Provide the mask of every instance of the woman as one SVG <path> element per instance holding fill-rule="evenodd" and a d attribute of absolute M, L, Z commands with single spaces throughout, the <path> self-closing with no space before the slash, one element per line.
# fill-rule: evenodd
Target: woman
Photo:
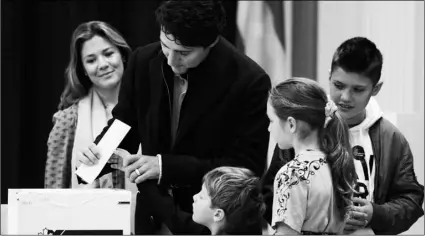
<path fill-rule="evenodd" d="M 53 116 L 53 128 L 49 135 L 47 159 L 45 173 L 45 188 L 126 188 L 124 172 L 116 170 L 99 178 L 89 185 L 79 184 L 75 172 L 76 168 L 79 164 L 75 158 L 76 153 L 93 142 L 96 136 L 100 133 L 107 122 L 112 117 L 111 112 L 118 100 L 119 89 L 125 65 L 131 51 L 129 46 L 119 32 L 105 22 L 91 21 L 79 25 L 73 32 L 70 48 L 70 60 L 65 73 L 66 84 L 60 100 L 59 109 Z"/>
<path fill-rule="evenodd" d="M 275 86 L 271 91 L 267 109 L 267 114 L 270 120 L 269 130 L 276 141 L 280 149 L 286 149 L 293 148 L 295 152 L 295 158 L 282 167 L 278 172 L 274 181 L 273 213 L 271 226 L 276 230 L 276 234 L 342 234 L 344 227 L 348 209 L 352 206 L 351 198 L 353 194 L 356 175 L 349 140 L 349 134 L 348 127 L 338 113 L 336 113 L 337 107 L 327 96 L 323 89 L 313 80 L 301 78 L 291 78 Z"/>

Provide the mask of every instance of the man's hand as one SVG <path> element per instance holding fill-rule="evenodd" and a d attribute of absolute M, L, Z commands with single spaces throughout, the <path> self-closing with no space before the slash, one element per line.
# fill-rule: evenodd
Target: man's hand
<path fill-rule="evenodd" d="M 123 171 L 124 173 L 125 171 L 125 166 L 129 165 L 128 161 L 128 157 L 132 155 L 127 151 L 123 149 L 119 148 L 117 148 L 107 162 L 111 164 L 111 168 Z"/>
<path fill-rule="evenodd" d="M 373 214 L 373 208 L 371 202 L 365 199 L 353 197 L 352 199 L 354 204 L 358 205 L 356 206 L 352 206 L 350 210 L 349 211 L 349 218 L 346 223 L 346 225 L 344 229 L 346 231 L 354 231 L 363 228 L 369 223 L 372 218 Z"/>
<path fill-rule="evenodd" d="M 137 184 L 150 179 L 158 179 L 160 174 L 159 167 L 159 159 L 155 156 L 150 156 L 138 154 L 134 155 L 130 155 L 125 158 L 123 167 L 127 178 L 129 178 L 130 182 L 133 182 Z"/>

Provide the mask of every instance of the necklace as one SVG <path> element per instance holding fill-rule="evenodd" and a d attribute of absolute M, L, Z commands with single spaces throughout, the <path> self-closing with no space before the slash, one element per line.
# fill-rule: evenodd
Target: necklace
<path fill-rule="evenodd" d="M 112 117 L 112 109 L 114 108 L 114 104 L 107 104 L 99 93 L 99 92 L 95 90 L 95 91 L 97 94 L 105 110 L 106 115 L 108 118 L 108 119 Z"/>
<path fill-rule="evenodd" d="M 309 152 L 320 152 L 320 150 L 316 149 L 306 148 L 308 149 L 301 150 L 297 155 L 296 153 L 296 157 L 297 157 L 304 154 L 304 153 Z"/>

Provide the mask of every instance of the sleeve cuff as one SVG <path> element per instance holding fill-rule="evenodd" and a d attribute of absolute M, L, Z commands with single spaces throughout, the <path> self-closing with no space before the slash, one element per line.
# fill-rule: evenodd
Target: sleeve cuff
<path fill-rule="evenodd" d="M 381 229 L 383 225 L 385 228 L 385 224 L 388 224 L 384 219 L 385 219 L 385 215 L 386 213 L 384 209 L 379 205 L 375 203 L 372 202 L 373 212 L 373 214 L 371 220 L 368 224 L 369 227 L 376 229 Z M 386 225 L 388 226 L 390 225 Z M 391 226 L 393 226 L 392 224 Z"/>
<path fill-rule="evenodd" d="M 160 185 L 162 177 L 162 155 L 160 154 L 158 154 L 156 155 L 158 159 L 159 169 L 159 175 L 157 184 Z"/>

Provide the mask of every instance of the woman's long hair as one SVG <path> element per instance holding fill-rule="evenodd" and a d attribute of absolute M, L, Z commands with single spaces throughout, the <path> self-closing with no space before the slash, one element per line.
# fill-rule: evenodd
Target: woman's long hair
<path fill-rule="evenodd" d="M 325 112 L 325 108 L 328 103 L 328 98 L 325 92 L 318 83 L 310 79 L 302 78 L 292 78 L 280 83 L 271 89 L 270 96 L 270 102 L 280 120 L 285 120 L 290 116 L 298 120 L 304 121 L 309 125 L 310 129 L 302 130 L 302 136 L 307 136 L 312 130 L 318 130 L 321 150 L 326 154 L 331 170 L 333 184 L 336 194 L 336 201 L 342 217 L 344 217 L 348 208 L 351 204 L 351 198 L 353 194 L 356 175 L 349 138 L 349 128 L 341 116 L 336 112 L 331 112 L 330 117 L 330 121 L 325 125 L 326 116 Z"/>
<path fill-rule="evenodd" d="M 70 59 L 65 72 L 65 88 L 61 95 L 58 107 L 59 110 L 65 109 L 81 99 L 83 97 L 87 95 L 92 85 L 92 83 L 89 78 L 85 73 L 82 62 L 81 53 L 82 47 L 85 42 L 91 39 L 95 36 L 101 37 L 117 47 L 122 57 L 125 69 L 131 50 L 131 49 L 125 40 L 118 31 L 108 24 L 100 21 L 91 21 L 80 24 L 74 31 L 72 35 L 70 47 Z"/>

